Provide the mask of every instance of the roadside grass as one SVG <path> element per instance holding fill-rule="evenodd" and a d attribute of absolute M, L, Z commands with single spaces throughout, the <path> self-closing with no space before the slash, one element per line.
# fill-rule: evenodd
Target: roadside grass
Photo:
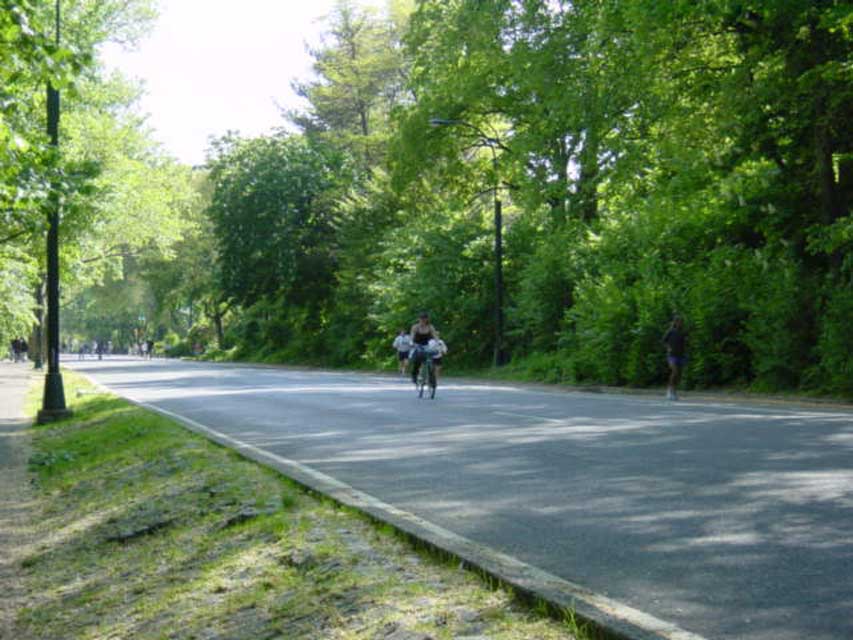
<path fill-rule="evenodd" d="M 38 497 L 39 528 L 21 572 L 31 594 L 29 606 L 19 613 L 16 639 L 210 639 L 247 640 L 300 638 L 442 640 L 476 636 L 496 640 L 588 638 L 568 613 L 557 621 L 544 605 L 527 606 L 495 582 L 483 581 L 450 558 L 415 547 L 390 529 L 302 490 L 286 478 L 184 429 L 173 421 L 96 390 L 77 374 L 65 373 L 65 388 L 74 417 L 52 425 L 35 427 L 31 468 Z"/>

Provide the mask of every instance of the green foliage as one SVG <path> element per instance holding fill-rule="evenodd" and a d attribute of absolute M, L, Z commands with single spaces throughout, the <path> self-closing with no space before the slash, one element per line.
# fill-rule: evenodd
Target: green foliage
<path fill-rule="evenodd" d="M 508 313 L 508 321 L 516 352 L 520 354 L 529 349 L 535 351 L 550 351 L 556 347 L 566 310 L 572 306 L 575 286 L 584 271 L 585 245 L 588 239 L 586 228 L 581 224 L 549 225 L 531 216 L 514 222 L 508 235 L 510 283 L 516 278 L 514 302 Z"/>
<path fill-rule="evenodd" d="M 817 370 L 817 379 L 811 382 L 815 387 L 831 389 L 848 397 L 853 396 L 853 333 L 850 329 L 850 322 L 853 317 L 853 288 L 848 284 L 832 289 L 827 299 L 820 326 L 820 333 L 817 345 L 817 350 L 820 358 Z"/>
<path fill-rule="evenodd" d="M 5 354 L 10 341 L 18 337 L 29 335 L 29 329 L 34 321 L 32 293 L 37 281 L 35 265 L 31 259 L 14 249 L 0 246 L 0 354 Z"/>
<path fill-rule="evenodd" d="M 569 383 L 577 383 L 578 381 L 574 374 L 570 369 L 571 363 L 565 352 L 557 351 L 541 352 L 537 351 L 525 356 L 517 357 L 508 365 L 497 373 L 502 377 L 554 384 Z"/>
<path fill-rule="evenodd" d="M 389 132 L 387 124 L 390 113 L 403 92 L 404 64 L 399 41 L 408 11 L 408 2 L 393 2 L 389 14 L 380 16 L 372 8 L 360 8 L 351 0 L 338 0 L 330 15 L 327 36 L 322 47 L 312 51 L 316 81 L 292 83 L 297 94 L 307 99 L 310 106 L 306 111 L 288 112 L 289 119 L 309 135 L 346 152 L 362 170 L 368 171 L 382 161 Z"/>
<path fill-rule="evenodd" d="M 406 225 L 390 234 L 381 262 L 395 271 L 374 283 L 369 291 L 374 302 L 369 313 L 385 339 L 376 355 L 387 354 L 393 337 L 404 327 L 407 331 L 421 311 L 427 311 L 451 351 L 453 360 L 461 365 L 471 365 L 488 361 L 491 356 L 493 341 L 492 326 L 494 309 L 493 284 L 494 278 L 490 231 L 477 216 L 458 218 L 439 210 L 432 211 L 429 217 L 415 217 Z"/>
<path fill-rule="evenodd" d="M 35 302 L 33 296 L 38 280 L 40 249 L 32 250 L 31 240 L 46 229 L 44 207 L 64 185 L 69 192 L 71 187 L 57 179 L 58 158 L 48 146 L 44 125 L 44 94 L 48 83 L 60 88 L 67 88 L 72 80 L 90 61 L 88 53 L 71 46 L 58 46 L 53 36 L 52 23 L 46 19 L 38 3 L 23 0 L 4 2 L 0 15 L 0 283 L 0 344 L 6 345 L 11 336 L 27 336 L 34 321 Z"/>
<path fill-rule="evenodd" d="M 747 348 L 754 378 L 753 386 L 760 389 L 775 390 L 795 388 L 807 382 L 806 375 L 813 356 L 815 321 L 816 287 L 810 284 L 810 277 L 792 256 L 766 257 L 766 253 L 756 252 L 752 257 L 752 271 L 749 288 L 745 289 L 742 281 L 739 287 L 744 306 L 749 314 L 743 328 L 742 339 Z"/>
<path fill-rule="evenodd" d="M 283 297 L 265 297 L 243 311 L 233 331 L 239 348 L 237 353 L 240 357 L 272 362 L 287 362 L 312 363 L 321 361 L 324 355 L 321 316 L 308 307 L 285 304 Z"/>
<path fill-rule="evenodd" d="M 630 327 L 636 311 L 630 290 L 626 290 L 612 276 L 605 276 L 595 280 L 579 283 L 576 290 L 577 302 L 568 313 L 569 327 L 561 344 L 572 353 L 571 364 L 574 379 L 581 380 L 595 380 L 614 385 L 626 383 L 623 367 L 625 354 L 629 352 L 631 338 Z"/>
<path fill-rule="evenodd" d="M 36 317 L 33 293 L 44 287 L 46 212 L 59 209 L 63 292 L 70 322 L 63 322 L 67 337 L 102 338 L 124 346 L 135 339 L 138 315 L 145 312 L 146 285 L 131 275 L 125 287 L 116 285 L 127 261 L 151 251 L 162 253 L 187 229 L 182 216 L 191 206 L 195 196 L 188 188 L 188 171 L 161 155 L 133 106 L 140 90 L 115 74 L 105 79 L 94 51 L 107 41 L 132 45 L 147 30 L 156 14 L 150 0 L 86 0 L 62 3 L 58 34 L 54 2 L 34 3 L 22 0 L 4 4 L 0 17 L 0 190 L 0 270 L 16 275 L 15 286 L 4 295 L 4 334 L 13 323 L 18 334 L 28 334 Z M 45 90 L 49 83 L 62 93 L 58 149 L 49 145 L 45 128 Z"/>
<path fill-rule="evenodd" d="M 49 170 L 55 159 L 49 151 L 43 122 L 45 88 L 49 82 L 56 87 L 65 87 L 89 60 L 85 53 L 66 46 L 61 47 L 54 43 L 52 23 L 43 17 L 37 4 L 25 1 L 4 2 L 0 17 L 0 244 L 8 242 L 41 228 L 41 221 L 34 219 L 33 212 L 46 201 L 50 190 Z M 32 110 L 39 108 L 40 117 L 36 119 Z"/>
<path fill-rule="evenodd" d="M 99 169 L 67 188 L 68 231 L 89 254 L 138 253 L 138 261 L 105 259 L 100 268 L 79 268 L 78 278 L 96 283 L 119 270 L 156 326 L 177 331 L 184 346 L 189 332 L 202 332 L 205 343 L 235 357 L 354 366 L 392 366 L 391 339 L 423 310 L 429 311 L 449 346 L 448 366 L 479 367 L 491 362 L 495 319 L 493 195 L 504 201 L 506 343 L 518 374 L 544 380 L 637 385 L 660 385 L 668 374 L 661 337 L 675 312 L 684 317 L 689 338 L 686 386 L 734 385 L 766 390 L 799 388 L 850 394 L 850 284 L 853 273 L 853 76 L 853 8 L 841 0 L 758 3 L 603 0 L 592 2 L 422 0 L 394 3 L 383 14 L 341 0 L 328 19 L 326 38 L 313 52 L 315 77 L 295 84 L 308 106 L 287 116 L 301 131 L 246 140 L 227 135 L 212 147 L 208 173 L 196 172 L 168 192 L 165 177 L 182 173 L 152 153 L 131 114 L 104 120 L 101 106 L 129 102 L 133 87 L 99 80 L 87 99 L 99 109 L 82 109 L 67 122 L 75 140 L 73 168 L 89 161 Z M 111 246 L 97 230 L 110 231 L 109 211 L 132 210 L 139 243 Z M 162 227 L 165 242 L 144 233 Z"/>
<path fill-rule="evenodd" d="M 300 304 L 321 299 L 330 286 L 332 266 L 333 190 L 342 168 L 341 160 L 329 150 L 295 136 L 281 135 L 275 137 L 244 140 L 228 137 L 216 143 L 216 156 L 210 161 L 210 178 L 213 190 L 208 210 L 218 240 L 222 286 L 226 295 L 244 304 L 252 305 L 264 297 L 281 293 L 287 296 L 287 303 Z"/>

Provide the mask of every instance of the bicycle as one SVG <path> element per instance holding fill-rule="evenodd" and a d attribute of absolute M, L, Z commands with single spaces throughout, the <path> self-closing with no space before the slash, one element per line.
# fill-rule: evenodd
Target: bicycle
<path fill-rule="evenodd" d="M 424 356 L 420 366 L 417 379 L 416 386 L 419 398 L 423 398 L 425 390 L 428 386 L 430 399 L 434 399 L 437 385 L 433 360 L 436 353 L 422 347 L 416 350 Z"/>

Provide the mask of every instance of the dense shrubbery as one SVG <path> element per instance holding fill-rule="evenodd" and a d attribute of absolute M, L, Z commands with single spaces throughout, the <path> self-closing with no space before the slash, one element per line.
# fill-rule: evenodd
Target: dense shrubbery
<path fill-rule="evenodd" d="M 667 3 L 656 0 L 603 0 L 599 2 L 533 2 L 418 0 L 410 16 L 399 2 L 383 17 L 342 1 L 330 19 L 329 37 L 315 54 L 317 79 L 299 86 L 309 105 L 304 113 L 288 114 L 299 131 L 246 140 L 228 136 L 215 143 L 202 181 L 206 210 L 174 253 L 141 274 L 152 286 L 160 326 L 199 331 L 215 356 L 353 366 L 393 366 L 391 340 L 423 310 L 430 312 L 449 346 L 448 369 L 487 367 L 493 358 L 495 317 L 493 195 L 497 192 L 504 204 L 506 345 L 514 374 L 550 381 L 638 385 L 659 385 L 667 376 L 661 338 L 674 312 L 683 315 L 690 338 L 685 384 L 696 387 L 734 385 L 764 390 L 800 389 L 853 395 L 853 128 L 853 10 L 848 3 L 799 0 L 782 3 Z"/>
<path fill-rule="evenodd" d="M 229 313 L 229 339 L 242 357 L 344 365 L 391 366 L 390 341 L 423 310 L 430 311 L 450 348 L 450 367 L 482 367 L 492 360 L 494 330 L 494 266 L 490 187 L 498 183 L 505 205 L 506 340 L 516 374 L 549 381 L 657 385 L 667 376 L 660 339 L 674 313 L 683 315 L 690 336 L 687 386 L 737 385 L 767 390 L 804 388 L 851 394 L 851 318 L 853 311 L 850 204 L 853 187 L 850 69 L 850 9 L 804 1 L 739 13 L 725 4 L 662 6 L 647 0 L 561 5 L 420 1 L 408 23 L 408 58 L 390 62 L 377 40 L 397 32 L 353 27 L 380 21 L 346 7 L 335 16 L 335 38 L 317 58 L 321 83 L 309 86 L 310 112 L 297 120 L 304 132 L 300 137 L 227 143 L 212 160 L 212 216 L 229 223 L 216 229 L 225 290 L 240 276 L 245 283 L 228 295 L 238 303 Z M 324 61 L 348 50 L 368 51 L 340 73 L 331 74 Z M 432 130 L 426 123 L 437 114 L 466 123 Z M 308 159 L 334 158 L 351 173 L 335 173 Z M 368 102 L 350 101 L 369 77 L 374 93 Z M 811 59 L 791 47 L 803 37 L 820 53 Z M 410 72 L 401 86 L 399 76 L 371 72 L 395 66 Z M 231 268 L 244 258 L 256 265 Z"/>

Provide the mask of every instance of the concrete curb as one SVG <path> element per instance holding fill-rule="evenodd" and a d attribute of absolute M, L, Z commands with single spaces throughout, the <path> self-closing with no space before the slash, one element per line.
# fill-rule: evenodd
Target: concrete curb
<path fill-rule="evenodd" d="M 234 451 L 246 458 L 278 471 L 308 490 L 328 498 L 339 504 L 356 510 L 381 523 L 386 524 L 418 543 L 453 557 L 469 568 L 509 586 L 527 598 L 544 601 L 555 611 L 572 610 L 580 622 L 590 624 L 601 637 L 617 640 L 706 640 L 704 637 L 554 575 L 438 526 L 409 512 L 405 511 L 300 463 L 257 448 L 193 420 L 159 407 L 121 396 L 81 372 L 75 372 L 103 391 L 120 397 L 131 403 L 179 422 L 190 430 Z"/>

